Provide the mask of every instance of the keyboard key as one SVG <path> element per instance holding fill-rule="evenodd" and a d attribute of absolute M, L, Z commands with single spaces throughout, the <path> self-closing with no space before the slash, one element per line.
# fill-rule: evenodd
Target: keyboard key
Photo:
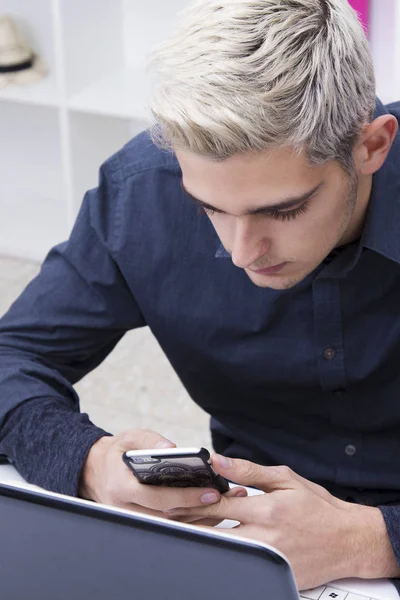
<path fill-rule="evenodd" d="M 369 598 L 369 597 L 357 594 L 344 592 L 335 588 L 326 588 L 325 586 L 321 586 L 311 590 L 302 591 L 300 596 L 300 600 L 367 600 L 375 600 Z"/>
<path fill-rule="evenodd" d="M 334 588 L 328 586 L 323 593 L 320 598 L 320 600 L 347 600 L 348 592 Z"/>
<path fill-rule="evenodd" d="M 303 600 L 320 600 L 321 597 L 326 588 L 325 586 L 321 586 L 317 588 L 315 588 L 310 590 L 302 591 L 300 597 Z"/>

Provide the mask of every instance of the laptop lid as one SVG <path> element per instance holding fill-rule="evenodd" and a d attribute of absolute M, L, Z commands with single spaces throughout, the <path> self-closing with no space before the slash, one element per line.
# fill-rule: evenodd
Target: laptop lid
<path fill-rule="evenodd" d="M 266 545 L 230 536 L 222 532 L 173 522 L 51 493 L 16 487 L 10 484 L 0 484 L 0 581 L 1 597 L 10 600 L 72 600 L 101 600 L 135 598 L 142 600 L 201 600 L 205 598 L 239 600 L 249 596 L 266 600 L 298 600 L 298 594 L 290 567 L 284 556 Z"/>

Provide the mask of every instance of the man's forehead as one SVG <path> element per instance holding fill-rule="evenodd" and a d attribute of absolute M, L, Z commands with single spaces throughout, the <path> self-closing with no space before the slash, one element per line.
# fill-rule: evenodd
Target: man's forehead
<path fill-rule="evenodd" d="M 266 186 L 277 189 L 284 196 L 291 196 L 296 193 L 304 193 L 315 185 L 323 178 L 328 165 L 311 166 L 307 161 L 306 156 L 296 154 L 286 149 L 275 153 L 259 153 L 251 155 L 236 155 L 219 162 L 214 161 L 209 158 L 186 152 L 177 152 L 177 158 L 182 170 L 184 184 L 188 191 L 201 198 L 204 190 L 208 195 L 211 188 L 216 191 L 246 195 L 248 189 L 257 195 L 257 189 L 265 190 Z"/>
<path fill-rule="evenodd" d="M 276 163 L 287 164 L 297 164 L 310 168 L 305 151 L 298 152 L 290 147 L 285 146 L 278 148 L 273 148 L 260 151 L 256 151 L 233 155 L 223 159 L 219 159 L 208 156 L 201 155 L 185 150 L 176 150 L 175 153 L 179 162 L 186 165 L 194 165 L 206 167 L 216 171 L 226 168 L 248 167 L 255 166 L 271 166 Z"/>
<path fill-rule="evenodd" d="M 304 155 L 296 154 L 291 148 L 283 148 L 279 150 L 234 156 L 216 163 L 209 158 L 182 151 L 176 154 L 182 170 L 182 189 L 196 204 L 207 210 L 240 216 L 247 214 L 258 214 L 288 209 L 316 195 L 327 182 L 326 164 L 311 168 Z"/>

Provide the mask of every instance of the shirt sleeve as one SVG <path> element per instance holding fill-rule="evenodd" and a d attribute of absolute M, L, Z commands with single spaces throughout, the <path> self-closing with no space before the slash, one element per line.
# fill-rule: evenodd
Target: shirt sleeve
<path fill-rule="evenodd" d="M 381 511 L 383 515 L 387 529 L 390 541 L 392 545 L 397 562 L 400 568 L 400 506 L 393 505 L 387 506 L 383 505 L 378 507 Z M 400 596 L 400 578 L 391 580 L 395 586 Z"/>
<path fill-rule="evenodd" d="M 9 457 L 12 464 L 27 481 L 52 491 L 78 497 L 82 467 L 92 444 L 102 437 L 110 434 L 92 424 L 87 415 L 74 411 L 57 397 L 31 400 L 21 404 L 9 414 L 1 430 L 0 437 L 0 450 Z"/>
<path fill-rule="evenodd" d="M 145 321 L 118 265 L 114 249 L 119 239 L 118 225 L 122 190 L 115 161 L 110 160 L 101 168 L 99 186 L 86 194 L 69 240 L 52 249 L 43 264 L 39 274 L 27 287 L 0 321 L 0 453 L 4 453 L 28 481 L 59 492 L 76 494 L 79 475 L 90 446 L 100 437 L 107 433 L 93 425 L 87 416 L 79 413 L 79 399 L 73 385 L 102 362 L 115 346 L 127 330 L 146 325 Z"/>

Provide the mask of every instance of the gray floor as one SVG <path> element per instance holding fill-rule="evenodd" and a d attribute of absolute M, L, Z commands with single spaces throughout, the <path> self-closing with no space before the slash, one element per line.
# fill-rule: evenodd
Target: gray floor
<path fill-rule="evenodd" d="M 211 449 L 211 445 L 208 427 L 209 417 L 190 399 L 150 331 L 146 328 L 127 333 L 115 349 L 101 365 L 76 385 L 76 389 L 80 395 L 82 411 L 87 412 L 93 422 L 114 434 L 135 427 L 150 428 L 166 436 L 180 446 L 195 446 L 202 445 Z M 28 283 L 39 272 L 39 264 L 0 256 L 0 314 L 3 314 Z"/>

